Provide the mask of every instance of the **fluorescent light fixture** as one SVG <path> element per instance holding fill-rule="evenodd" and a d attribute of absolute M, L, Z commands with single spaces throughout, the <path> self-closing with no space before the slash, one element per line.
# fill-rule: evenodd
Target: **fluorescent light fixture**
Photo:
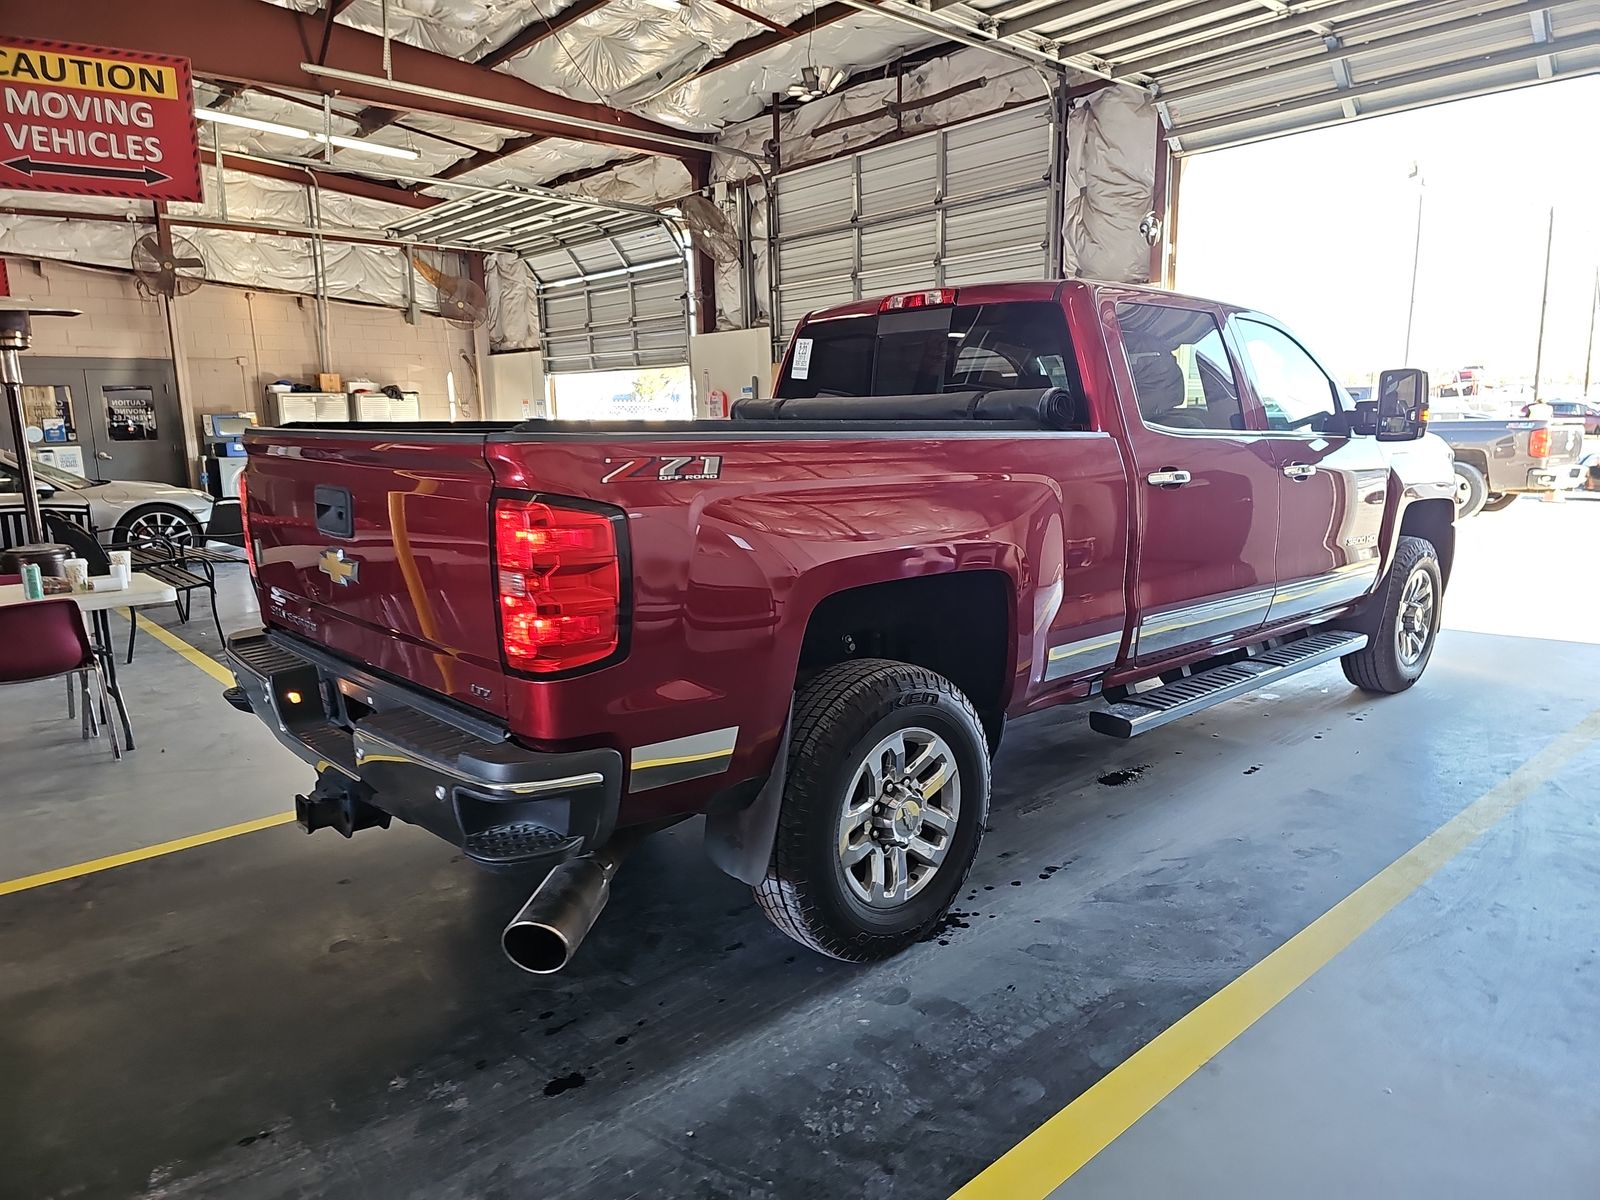
<path fill-rule="evenodd" d="M 281 136 L 314 141 L 352 150 L 408 160 L 416 160 L 420 157 L 418 153 L 410 149 L 336 135 L 329 137 L 321 132 L 208 108 L 196 108 L 195 114 L 200 120 L 223 124 Z"/>

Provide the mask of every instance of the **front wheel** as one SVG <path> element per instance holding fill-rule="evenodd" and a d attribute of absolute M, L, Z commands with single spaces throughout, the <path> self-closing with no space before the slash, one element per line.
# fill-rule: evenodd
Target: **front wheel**
<path fill-rule="evenodd" d="M 1434 545 L 1421 537 L 1402 536 L 1389 571 L 1373 599 L 1373 607 L 1359 626 L 1369 637 L 1366 648 L 1340 659 L 1346 678 L 1363 691 L 1392 695 L 1410 688 L 1423 674 L 1433 651 L 1440 622 L 1443 581 Z"/>
<path fill-rule="evenodd" d="M 987 814 L 990 777 L 985 732 L 974 707 L 950 681 L 924 668 L 887 660 L 862 659 L 829 666 L 808 682 L 796 698 L 784 796 L 767 876 L 754 892 L 766 916 L 788 936 L 819 952 L 845 961 L 866 962 L 891 956 L 927 935 L 956 899 L 975 858 Z"/>
<path fill-rule="evenodd" d="M 1519 493 L 1491 493 L 1482 507 L 1482 512 L 1497 512 L 1509 507 L 1518 497 Z"/>

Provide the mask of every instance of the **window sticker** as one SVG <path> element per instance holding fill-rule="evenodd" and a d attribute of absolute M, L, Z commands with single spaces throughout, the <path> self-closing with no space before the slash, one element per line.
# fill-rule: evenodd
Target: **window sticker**
<path fill-rule="evenodd" d="M 795 343 L 791 364 L 791 378 L 803 380 L 808 378 L 813 344 L 813 338 L 798 338 Z"/>

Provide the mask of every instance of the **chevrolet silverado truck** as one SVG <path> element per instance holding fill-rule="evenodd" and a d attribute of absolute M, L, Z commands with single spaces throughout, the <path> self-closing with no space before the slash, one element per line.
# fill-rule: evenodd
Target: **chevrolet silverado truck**
<path fill-rule="evenodd" d="M 958 896 L 985 827 L 992 757 L 1008 718 L 1087 700 L 1093 729 L 1124 739 L 1337 658 L 1356 688 L 1386 694 L 1412 687 L 1430 661 L 1454 550 L 1454 481 L 1447 447 L 1424 432 L 1427 380 L 1420 371 L 1385 372 L 1371 409 L 1359 412 L 1318 359 L 1281 324 L 1259 313 L 1147 289 L 1074 281 L 974 286 L 894 295 L 812 314 L 795 331 L 774 397 L 740 402 L 729 421 L 284 427 L 250 431 L 244 493 L 248 554 L 266 628 L 230 638 L 234 706 L 253 712 L 317 774 L 296 805 L 303 826 L 352 833 L 399 818 L 434 832 L 483 865 L 542 869 L 546 878 L 501 935 L 507 956 L 531 972 L 559 970 L 595 921 L 623 854 L 642 834 L 701 814 L 712 861 L 751 886 L 767 917 L 794 940 L 841 960 L 878 960 L 923 938 Z"/>
<path fill-rule="evenodd" d="M 1525 493 L 1542 494 L 1569 490 L 1581 486 L 1584 473 L 1579 465 L 1585 432 L 1582 420 L 1526 418 L 1506 420 L 1465 416 L 1456 419 L 1430 420 L 1427 428 L 1448 443 L 1454 454 L 1454 468 L 1457 484 L 1457 520 L 1503 509 Z"/>

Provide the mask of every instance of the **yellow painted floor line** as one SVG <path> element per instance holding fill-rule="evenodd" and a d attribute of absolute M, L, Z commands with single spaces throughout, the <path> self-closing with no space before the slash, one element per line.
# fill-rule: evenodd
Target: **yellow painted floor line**
<path fill-rule="evenodd" d="M 294 812 L 285 812 L 149 846 L 51 870 L 0 882 L 0 897 L 174 853 L 293 822 L 295 818 Z M 223 665 L 153 621 L 147 619 L 140 622 L 141 634 L 148 634 L 220 682 L 232 686 L 235 682 L 232 673 Z M 118 608 L 118 613 L 126 619 L 129 610 Z"/>
<path fill-rule="evenodd" d="M 293 822 L 296 818 L 293 812 L 285 812 L 145 847 L 55 869 L 0 882 L 0 897 L 170 854 Z"/>
<path fill-rule="evenodd" d="M 139 631 L 141 635 L 147 634 L 163 644 L 226 686 L 233 686 L 235 682 L 232 672 L 220 662 L 189 644 L 156 622 L 147 618 L 139 622 Z M 129 617 L 129 609 L 122 608 L 115 610 L 125 619 Z M 113 642 L 121 642 L 120 638 L 112 638 Z"/>
<path fill-rule="evenodd" d="M 1564 765 L 1600 736 L 1599 708 L 1555 740 L 1436 831 L 1295 936 L 1141 1048 L 956 1193 L 952 1200 L 1036 1200 L 1049 1195 L 1204 1065 L 1422 885 L 1442 867 L 1517 808 Z"/>

